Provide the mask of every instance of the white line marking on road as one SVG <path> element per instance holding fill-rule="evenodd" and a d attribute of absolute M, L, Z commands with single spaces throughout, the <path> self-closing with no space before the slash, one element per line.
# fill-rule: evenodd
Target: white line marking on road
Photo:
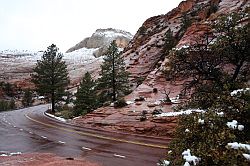
<path fill-rule="evenodd" d="M 65 144 L 67 142 L 59 141 L 58 142 L 58 143 L 63 144 Z"/>
<path fill-rule="evenodd" d="M 124 158 L 126 158 L 126 156 L 115 154 L 114 155 L 115 157 Z"/>
<path fill-rule="evenodd" d="M 29 133 L 32 134 L 34 133 L 30 131 Z"/>
<path fill-rule="evenodd" d="M 93 150 L 91 149 L 86 147 L 82 147 L 83 150 Z"/>
<path fill-rule="evenodd" d="M 45 136 L 41 136 L 41 138 L 47 139 L 47 137 Z"/>

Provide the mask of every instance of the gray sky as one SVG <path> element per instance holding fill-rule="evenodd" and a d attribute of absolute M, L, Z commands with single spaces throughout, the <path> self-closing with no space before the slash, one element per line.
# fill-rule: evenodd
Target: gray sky
<path fill-rule="evenodd" d="M 138 29 L 147 18 L 161 14 L 165 14 L 172 9 L 178 6 L 181 0 L 102 0 L 0 0 L 0 50 L 10 49 L 33 50 L 45 50 L 49 45 L 53 43 L 57 45 L 62 53 L 69 48 L 92 34 L 97 28 L 113 28 L 125 30 L 135 34 Z"/>

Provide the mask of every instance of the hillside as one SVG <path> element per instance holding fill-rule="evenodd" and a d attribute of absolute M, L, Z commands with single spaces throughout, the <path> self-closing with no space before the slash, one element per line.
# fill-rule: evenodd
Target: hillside
<path fill-rule="evenodd" d="M 65 53 L 63 58 L 68 66 L 69 74 L 71 82 L 71 87 L 75 87 L 85 72 L 88 71 L 95 77 L 99 76 L 98 75 L 99 67 L 102 61 L 102 56 L 106 53 L 107 48 L 111 41 L 115 40 L 121 50 L 126 47 L 128 43 L 131 39 L 132 35 L 128 32 L 121 30 L 109 28 L 110 29 L 100 29 L 96 30 L 90 38 L 86 38 L 75 46 L 71 48 Z M 37 51 L 21 50 L 5 50 L 0 52 L 0 81 L 6 81 L 17 84 L 18 86 L 23 88 L 28 87 L 33 85 L 30 82 L 30 74 L 32 73 L 32 69 L 37 61 L 42 57 L 43 51 L 35 52 Z"/>
<path fill-rule="evenodd" d="M 164 51 L 165 33 L 170 29 L 173 33 L 174 37 L 178 39 L 177 44 L 175 49 L 179 49 L 194 44 L 199 37 L 206 33 L 208 29 L 212 30 L 211 24 L 220 16 L 225 15 L 232 12 L 236 12 L 244 9 L 250 5 L 250 2 L 246 0 L 188 0 L 180 3 L 178 7 L 166 14 L 152 17 L 146 20 L 138 30 L 134 37 L 130 42 L 123 52 L 124 57 L 127 65 L 127 69 L 131 74 L 134 89 L 132 93 L 125 98 L 130 102 L 129 106 L 119 109 L 115 109 L 112 107 L 108 107 L 100 108 L 84 117 L 73 120 L 74 124 L 81 124 L 95 126 L 101 128 L 120 130 L 139 133 L 159 135 L 171 136 L 175 126 L 176 119 L 173 117 L 155 117 L 150 114 L 156 109 L 160 109 L 166 112 L 171 112 L 174 105 L 162 105 L 160 101 L 165 97 L 165 92 L 170 92 L 169 96 L 175 104 L 183 84 L 183 80 L 172 82 L 171 80 L 167 80 L 165 75 L 161 70 L 167 67 L 169 61 Z M 148 112 L 146 121 L 142 122 L 139 120 L 144 109 Z M 145 96 L 146 101 L 136 102 L 133 101 L 141 96 Z M 183 22 L 188 22 L 186 27 L 183 26 Z M 158 93 L 153 92 L 155 88 Z"/>
<path fill-rule="evenodd" d="M 129 41 L 131 40 L 133 36 L 128 32 L 116 29 L 109 28 L 107 29 L 98 29 L 93 33 L 91 37 L 88 37 L 83 40 L 65 52 L 68 53 L 82 48 L 86 48 L 91 49 L 91 48 L 98 49 L 94 52 L 94 56 L 97 57 L 103 56 L 107 50 L 108 47 L 110 43 L 114 40 L 115 40 L 118 47 L 123 49 L 124 48 L 128 45 Z"/>

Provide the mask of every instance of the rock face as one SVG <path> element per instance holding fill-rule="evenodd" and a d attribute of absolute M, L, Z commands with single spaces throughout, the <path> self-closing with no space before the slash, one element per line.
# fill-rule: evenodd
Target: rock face
<path fill-rule="evenodd" d="M 132 101 L 140 96 L 144 96 L 146 100 L 142 102 L 138 102 L 127 106 L 123 109 L 115 109 L 108 107 L 100 108 L 96 110 L 91 114 L 85 117 L 77 119 L 77 123 L 81 123 L 85 125 L 90 124 L 96 126 L 139 133 L 171 136 L 172 130 L 173 132 L 175 120 L 170 118 L 155 118 L 147 115 L 147 119 L 142 123 L 138 117 L 145 109 L 151 112 L 155 107 L 154 103 L 164 98 L 166 92 L 170 92 L 169 95 L 172 98 L 176 98 L 180 93 L 184 81 L 167 81 L 165 76 L 161 69 L 167 66 L 168 60 L 167 56 L 164 52 L 165 33 L 170 29 L 178 40 L 176 47 L 176 49 L 192 44 L 204 33 L 211 29 L 210 25 L 220 16 L 239 11 L 244 9 L 250 5 L 250 1 L 246 0 L 187 0 L 180 3 L 178 7 L 166 14 L 152 17 L 146 20 L 124 50 L 123 53 L 127 66 L 127 70 L 131 73 L 131 78 L 135 85 L 132 93 L 124 98 Z M 163 106 L 159 106 L 164 112 L 172 111 L 172 106 Z M 185 28 L 183 28 L 183 20 L 187 19 L 191 23 Z"/>
<path fill-rule="evenodd" d="M 67 53 L 83 48 L 97 48 L 99 49 L 94 52 L 94 54 L 97 57 L 104 55 L 110 43 L 114 40 L 115 40 L 117 45 L 121 48 L 125 48 L 128 44 L 130 40 L 131 40 L 133 36 L 128 32 L 120 30 L 109 28 L 107 29 L 97 29 L 95 33 L 93 33 L 91 37 L 86 38 L 79 43 L 75 45 L 75 46 L 66 51 Z"/>

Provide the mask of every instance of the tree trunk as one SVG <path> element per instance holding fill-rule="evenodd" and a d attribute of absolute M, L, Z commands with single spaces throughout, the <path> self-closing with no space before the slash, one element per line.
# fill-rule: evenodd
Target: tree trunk
<path fill-rule="evenodd" d="M 243 59 L 239 62 L 241 63 L 237 65 L 232 78 L 232 81 L 235 81 L 237 78 L 241 68 L 243 65 L 244 59 Z"/>
<path fill-rule="evenodd" d="M 51 110 L 54 115 L 55 111 L 55 96 L 54 92 L 52 92 L 51 97 L 52 106 L 52 110 Z"/>
<path fill-rule="evenodd" d="M 113 91 L 112 98 L 113 102 L 116 101 L 116 89 L 115 74 L 115 62 L 114 58 L 115 58 L 113 54 L 112 61 L 112 87 Z"/>

